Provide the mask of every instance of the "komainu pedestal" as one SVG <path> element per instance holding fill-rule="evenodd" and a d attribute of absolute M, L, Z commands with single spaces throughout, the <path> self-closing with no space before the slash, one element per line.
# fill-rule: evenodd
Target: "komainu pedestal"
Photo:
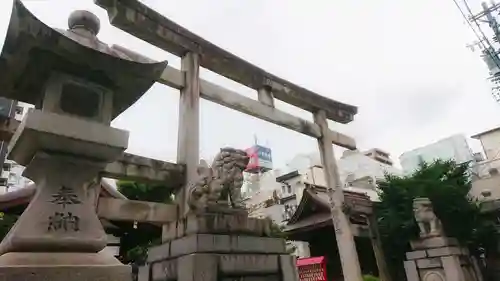
<path fill-rule="evenodd" d="M 295 258 L 287 253 L 285 247 L 285 240 L 281 238 L 270 237 L 271 221 L 253 218 L 249 218 L 245 212 L 237 212 L 232 214 L 214 213 L 207 212 L 202 214 L 193 214 L 184 219 L 169 224 L 164 226 L 163 244 L 150 249 L 146 265 L 139 270 L 139 281 L 154 281 L 167 280 L 190 281 L 230 281 L 234 280 L 257 281 L 298 281 Z"/>
<path fill-rule="evenodd" d="M 457 240 L 453 238 L 446 237 L 441 227 L 441 223 L 434 212 L 431 201 L 427 198 L 416 198 L 414 201 L 414 207 L 415 219 L 419 226 L 420 232 L 420 238 L 410 243 L 413 251 L 406 253 L 407 260 L 404 265 L 408 281 L 480 281 L 480 273 L 474 270 L 474 262 L 470 257 L 467 249 L 460 246 Z"/>
<path fill-rule="evenodd" d="M 242 150 L 227 147 L 220 150 L 210 167 L 203 160 L 198 170 L 199 177 L 186 187 L 190 189 L 188 201 L 192 212 L 186 217 L 163 226 L 162 245 L 150 249 L 146 265 L 139 270 L 139 281 L 158 281 L 162 280 L 195 281 L 297 281 L 298 276 L 294 257 L 286 253 L 285 240 L 281 238 L 271 237 L 271 220 L 265 219 L 249 218 L 247 211 L 242 208 L 240 191 L 243 181 L 243 171 L 247 166 L 250 157 Z"/>

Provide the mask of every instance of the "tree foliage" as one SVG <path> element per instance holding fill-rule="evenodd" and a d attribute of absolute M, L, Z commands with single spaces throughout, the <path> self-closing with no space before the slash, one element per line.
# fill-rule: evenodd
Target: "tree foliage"
<path fill-rule="evenodd" d="M 149 224 L 135 223 L 121 223 L 118 230 L 112 232 L 121 238 L 120 249 L 120 258 L 122 262 L 136 264 L 140 265 L 144 264 L 149 247 L 160 244 L 161 240 L 161 227 Z M 118 190 L 129 199 L 161 203 L 171 203 L 173 199 L 172 190 L 162 185 L 154 185 L 129 181 L 118 181 Z"/>
<path fill-rule="evenodd" d="M 415 197 L 427 197 L 432 201 L 435 213 L 440 218 L 445 232 L 448 236 L 457 238 L 463 245 L 468 247 L 472 254 L 476 255 L 494 248 L 496 238 L 493 223 L 481 216 L 478 203 L 467 195 L 471 187 L 468 163 L 458 164 L 452 161 L 445 161 L 439 160 L 430 164 L 422 163 L 417 171 L 409 176 L 402 176 L 386 175 L 384 180 L 378 182 L 380 202 L 376 209 L 380 233 L 388 265 L 395 280 L 404 280 L 403 263 L 406 251 L 410 251 L 409 242 L 418 237 L 418 227 L 414 219 L 412 203 Z"/>
<path fill-rule="evenodd" d="M 363 277 L 363 281 L 379 281 L 381 280 L 377 277 L 372 275 L 364 275 Z"/>
<path fill-rule="evenodd" d="M 118 181 L 118 190 L 130 200 L 136 200 L 152 202 L 164 203 L 168 203 L 172 202 L 173 197 L 172 190 L 163 185 L 157 184 L 153 184 L 139 183 L 131 181 Z"/>
<path fill-rule="evenodd" d="M 0 242 L 5 237 L 12 227 L 16 222 L 18 218 L 18 216 L 17 215 L 7 214 L 0 212 Z"/>

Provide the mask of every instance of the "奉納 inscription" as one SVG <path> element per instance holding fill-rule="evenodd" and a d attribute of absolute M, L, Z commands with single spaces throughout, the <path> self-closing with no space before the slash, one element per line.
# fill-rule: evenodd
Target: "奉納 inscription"
<path fill-rule="evenodd" d="M 67 205 L 80 204 L 82 203 L 78 198 L 77 194 L 75 193 L 73 189 L 68 187 L 62 186 L 57 193 L 53 194 L 52 197 L 51 203 L 54 203 L 62 206 L 63 209 L 65 209 Z"/>
<path fill-rule="evenodd" d="M 78 198 L 78 196 L 71 187 L 62 186 L 56 193 L 52 195 L 50 202 L 61 206 L 62 211 L 56 211 L 53 215 L 48 217 L 48 224 L 47 231 L 74 231 L 76 232 L 80 230 L 80 218 L 76 215 L 71 212 L 65 212 L 66 207 L 70 205 L 81 204 L 82 202 Z"/>
<path fill-rule="evenodd" d="M 54 215 L 50 216 L 49 219 L 48 231 L 57 231 L 61 230 L 68 231 L 79 231 L 79 227 L 80 219 L 79 217 L 74 215 L 70 212 L 55 212 Z"/>

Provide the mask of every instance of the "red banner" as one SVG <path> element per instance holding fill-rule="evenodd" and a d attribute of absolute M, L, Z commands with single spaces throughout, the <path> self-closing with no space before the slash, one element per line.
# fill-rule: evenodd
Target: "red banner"
<path fill-rule="evenodd" d="M 300 281 L 327 281 L 326 268 L 326 263 L 324 255 L 319 257 L 301 258 L 297 260 L 296 264 L 298 269 L 299 277 Z"/>

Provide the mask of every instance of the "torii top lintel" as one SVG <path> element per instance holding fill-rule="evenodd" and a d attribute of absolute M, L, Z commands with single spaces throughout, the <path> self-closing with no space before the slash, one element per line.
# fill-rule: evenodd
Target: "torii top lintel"
<path fill-rule="evenodd" d="M 258 67 L 230 53 L 198 36 L 143 4 L 137 0 L 93 0 L 96 4 L 107 10 L 111 23 L 115 26 L 170 53 L 181 56 L 189 52 L 199 53 L 201 57 L 200 65 L 210 70 L 251 88 L 258 90 L 265 86 L 272 89 L 274 97 L 285 102 L 314 113 L 320 110 L 324 110 L 328 119 L 345 124 L 351 122 L 357 111 L 357 107 L 336 101 L 325 97 L 273 75 Z"/>

